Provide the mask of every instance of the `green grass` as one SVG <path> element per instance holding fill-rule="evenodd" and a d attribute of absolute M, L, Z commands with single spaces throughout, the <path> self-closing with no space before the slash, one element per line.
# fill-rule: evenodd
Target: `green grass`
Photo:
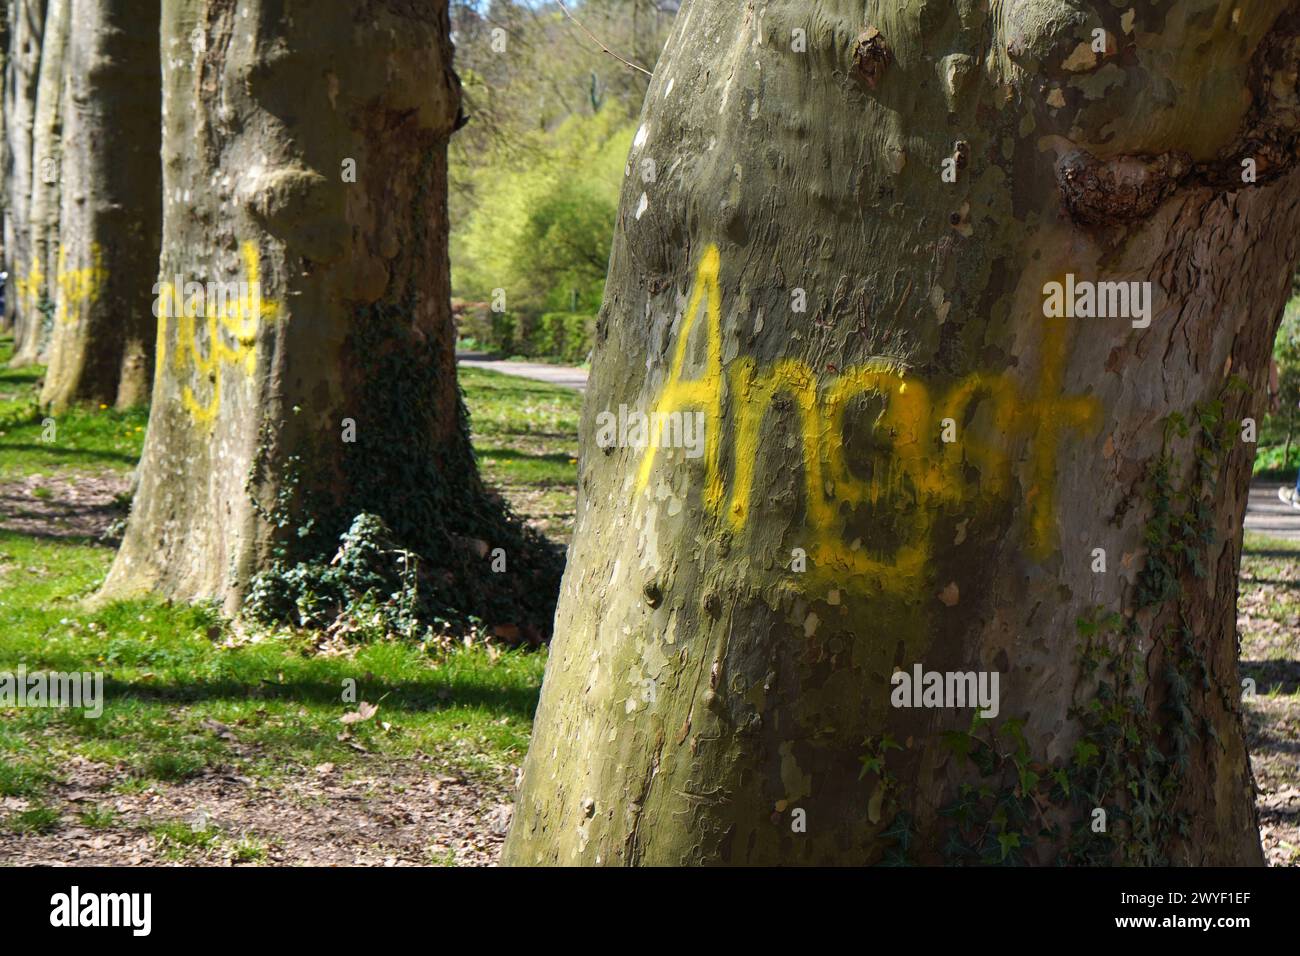
<path fill-rule="evenodd" d="M 578 430 L 583 396 L 574 390 L 481 369 L 461 366 L 458 374 L 470 412 L 473 441 L 484 478 L 502 491 L 518 511 L 540 520 L 547 532 L 560 539 L 566 538 L 571 528 L 577 481 Z"/>
<path fill-rule="evenodd" d="M 146 407 L 121 410 L 91 407 L 74 408 L 53 417 L 43 412 L 36 403 L 37 384 L 46 371 L 39 365 L 10 370 L 6 365 L 12 353 L 12 338 L 0 336 L 0 479 L 59 470 L 103 470 L 126 471 L 134 468 L 141 451 L 148 414 Z"/>
<path fill-rule="evenodd" d="M 61 816 L 57 809 L 43 805 L 38 805 L 14 813 L 4 820 L 2 826 L 12 832 L 28 834 L 42 834 L 54 830 L 58 825 Z"/>
<path fill-rule="evenodd" d="M 1239 607 L 1247 621 L 1242 630 L 1242 651 L 1243 667 L 1259 680 L 1262 687 L 1286 671 L 1277 667 L 1300 658 L 1300 542 L 1271 538 L 1247 531 L 1242 554 Z"/>
<path fill-rule="evenodd" d="M 78 711 L 31 708 L 0 710 L 0 793 L 39 795 L 74 754 L 116 768 L 120 775 L 152 783 L 180 782 L 219 767 L 270 779 L 292 767 L 303 769 L 328 761 L 343 766 L 356 757 L 355 742 L 371 753 L 402 756 L 429 752 L 470 771 L 499 773 L 523 756 L 545 657 L 537 652 L 509 651 L 495 656 L 482 646 L 439 652 L 398 643 L 377 643 L 360 648 L 354 658 L 313 655 L 311 635 L 280 633 L 240 647 L 222 647 L 227 628 L 209 608 L 147 601 L 117 602 L 92 612 L 81 604 L 106 573 L 112 552 L 88 543 L 51 542 L 0 531 L 0 617 L 9 624 L 0 640 L 0 670 L 103 671 L 106 703 L 98 719 Z M 350 739 L 339 741 L 340 717 L 356 707 L 342 698 L 348 681 L 355 681 L 357 699 L 381 703 L 376 718 L 352 726 Z"/>
<path fill-rule="evenodd" d="M 111 829 L 119 823 L 120 816 L 116 810 L 106 805 L 94 805 L 81 811 L 78 816 L 78 820 L 83 826 L 93 829 Z"/>
<path fill-rule="evenodd" d="M 179 860 L 217 846 L 223 835 L 219 828 L 211 826 L 200 827 L 181 821 L 168 821 L 151 826 L 149 832 L 166 859 Z"/>
<path fill-rule="evenodd" d="M 318 635 L 289 631 L 261 634 L 256 642 L 227 642 L 231 629 L 210 607 L 141 599 L 92 608 L 85 601 L 100 585 L 113 558 L 112 550 L 90 540 L 40 538 L 0 529 L 0 670 L 102 671 L 106 702 L 99 718 L 66 709 L 0 708 L 0 795 L 47 800 L 57 784 L 68 782 L 70 761 L 78 756 L 113 768 L 114 790 L 125 793 L 188 780 L 219 769 L 269 783 L 331 761 L 342 772 L 361 758 L 432 755 L 436 765 L 503 779 L 525 753 L 546 653 L 455 646 L 450 650 L 388 642 L 368 644 L 349 655 L 327 656 L 316 653 Z M 579 396 L 573 392 L 468 369 L 464 383 L 478 449 L 490 481 L 543 488 L 572 496 Z M 139 451 L 146 413 L 81 408 L 58 418 L 56 443 L 42 443 L 40 418 L 0 429 L 0 480 L 32 473 L 131 468 Z M 40 369 L 3 369 L 10 343 L 0 341 L 0 416 L 25 407 L 33 397 Z M 194 851 L 191 833 L 160 824 L 155 835 L 172 855 Z M 356 699 L 380 704 L 375 718 L 345 727 L 338 718 L 357 708 L 343 693 L 354 684 Z M 87 826 L 112 827 L 111 811 L 92 808 L 82 813 Z M 32 829 L 40 813 L 26 809 L 0 825 Z M 233 851 L 238 859 L 257 861 L 266 848 L 251 843 Z"/>
<path fill-rule="evenodd" d="M 261 863 L 266 862 L 268 855 L 268 847 L 264 842 L 252 837 L 243 837 L 231 849 L 230 859 L 232 863 Z"/>

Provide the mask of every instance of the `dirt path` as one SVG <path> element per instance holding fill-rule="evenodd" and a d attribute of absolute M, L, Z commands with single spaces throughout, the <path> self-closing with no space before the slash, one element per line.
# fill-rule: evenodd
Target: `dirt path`
<path fill-rule="evenodd" d="M 98 539 L 127 515 L 126 496 L 130 488 L 130 476 L 117 472 L 103 472 L 66 472 L 55 475 L 33 475 L 0 482 L 0 529 L 38 537 L 58 539 Z"/>
<path fill-rule="evenodd" d="M 375 757 L 340 772 L 330 764 L 292 772 L 271 784 L 219 771 L 177 784 L 156 784 L 136 793 L 113 789 L 122 776 L 113 768 L 77 758 L 65 770 L 67 782 L 56 787 L 41 803 L 59 811 L 58 825 L 46 833 L 0 832 L 0 865 L 104 865 L 248 864 L 348 866 L 494 865 L 511 817 L 506 790 L 466 776 L 441 774 L 428 759 L 401 761 Z M 25 798 L 0 797 L 0 815 L 28 809 Z"/>

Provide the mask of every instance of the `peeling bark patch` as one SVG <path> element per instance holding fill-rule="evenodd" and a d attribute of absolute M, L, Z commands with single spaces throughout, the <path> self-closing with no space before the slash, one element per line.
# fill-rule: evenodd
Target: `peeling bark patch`
<path fill-rule="evenodd" d="M 869 26 L 857 39 L 853 51 L 855 69 L 860 79 L 872 90 L 876 89 L 885 71 L 892 62 L 893 56 L 879 30 L 873 26 Z"/>

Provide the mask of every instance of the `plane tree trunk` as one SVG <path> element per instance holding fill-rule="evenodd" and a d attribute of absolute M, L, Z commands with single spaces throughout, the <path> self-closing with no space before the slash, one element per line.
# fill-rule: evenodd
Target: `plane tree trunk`
<path fill-rule="evenodd" d="M 25 278 L 30 270 L 31 244 L 29 208 L 32 182 L 32 137 L 46 0 L 10 0 L 8 7 L 8 31 L 9 41 L 4 92 L 6 150 L 4 259 L 8 276 L 5 294 L 5 323 L 14 330 L 16 340 L 20 340 L 27 326 L 20 313 L 26 300 Z"/>
<path fill-rule="evenodd" d="M 59 276 L 47 373 L 41 399 L 56 410 L 78 400 L 127 407 L 148 401 L 155 330 L 153 310 L 161 225 L 160 94 L 159 45 L 155 30 L 140 27 L 159 22 L 159 0 L 71 0 L 71 20 L 76 26 L 69 39 L 63 114 Z"/>
<path fill-rule="evenodd" d="M 1108 4 L 902 0 L 843 2 L 689 0 L 683 7 L 653 82 L 629 162 L 583 423 L 579 505 L 550 657 L 505 859 L 519 864 L 1022 863 L 1258 864 L 1262 862 L 1241 718 L 1234 597 L 1253 448 L 1242 420 L 1263 415 L 1269 353 L 1300 245 L 1296 91 L 1300 6 L 1288 0 Z M 620 410 L 704 415 L 701 452 L 600 439 L 600 416 Z M 956 694 L 998 680 L 988 708 Z"/>
<path fill-rule="evenodd" d="M 446 235 L 446 144 L 459 116 L 459 82 L 453 70 L 446 4 L 374 0 L 358 3 L 162 0 L 163 209 L 161 285 L 151 416 L 125 539 L 102 592 L 103 598 L 149 591 L 183 599 L 214 598 L 235 613 L 259 572 L 331 557 L 353 518 L 365 512 L 385 521 L 400 545 L 423 556 L 435 590 L 490 624 L 520 625 L 496 598 L 512 590 L 540 622 L 553 607 L 553 594 L 531 577 L 537 544 L 479 483 L 455 373 Z M 506 550 L 508 574 L 487 574 L 491 550 Z"/>
<path fill-rule="evenodd" d="M 12 364 L 17 367 L 43 361 L 47 352 L 60 277 L 59 230 L 61 178 L 62 99 L 65 74 L 65 56 L 69 31 L 69 0 L 50 0 L 46 13 L 32 136 L 32 178 L 29 210 L 30 222 L 30 267 L 20 283 L 22 333 L 17 338 Z"/>

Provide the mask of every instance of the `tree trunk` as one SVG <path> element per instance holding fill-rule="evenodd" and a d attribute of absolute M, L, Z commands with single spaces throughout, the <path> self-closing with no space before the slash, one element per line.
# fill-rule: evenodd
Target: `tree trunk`
<path fill-rule="evenodd" d="M 139 26 L 159 22 L 159 0 L 71 0 L 72 33 L 69 41 L 62 149 L 62 192 L 60 272 L 49 364 L 41 399 L 57 410 L 76 400 L 127 407 L 147 402 L 154 342 L 153 287 L 157 271 L 161 223 L 160 98 L 159 46 L 154 31 Z"/>
<path fill-rule="evenodd" d="M 1270 347 L 1300 245 L 1294 97 L 1300 17 L 1292 1 L 1099 4 L 909 0 L 862 4 L 696 0 L 684 4 L 651 88 L 630 160 L 583 422 L 578 514 L 539 711 L 505 858 L 512 863 L 612 864 L 953 862 L 1255 864 L 1262 862 L 1240 713 L 1234 595 L 1253 446 L 1242 441 L 1242 418 L 1262 415 Z M 601 445 L 602 412 L 705 413 L 703 452 Z M 1153 283 L 1149 326 L 1135 286 L 1128 306 L 1096 281 Z M 1107 317 L 1088 317 L 1090 293 L 1112 295 Z M 1056 317 L 1067 285 L 1078 293 L 1069 317 Z M 972 705 L 983 678 L 990 706 Z"/>
<path fill-rule="evenodd" d="M 19 317 L 22 326 L 11 365 L 18 367 L 42 361 L 47 349 L 60 273 L 59 242 L 62 101 L 65 55 L 69 31 L 68 18 L 69 0 L 50 0 L 46 13 L 32 133 L 32 171 L 30 205 L 30 266 L 19 286 L 23 296 Z"/>
<path fill-rule="evenodd" d="M 330 557 L 352 518 L 364 512 L 383 518 L 402 545 L 426 557 L 471 592 L 487 577 L 475 542 L 523 541 L 523 533 L 484 490 L 477 477 L 455 374 L 446 236 L 446 144 L 459 115 L 459 82 L 453 70 L 446 5 L 374 0 L 357 5 L 247 0 L 239 5 L 191 0 L 164 0 L 162 10 L 164 196 L 161 298 L 172 310 L 159 318 L 151 416 L 129 528 L 102 593 L 105 597 L 149 591 L 185 599 L 218 597 L 233 614 L 257 573 L 276 566 Z M 198 283 L 219 283 L 196 308 Z M 537 589 L 527 574 L 511 574 L 516 587 Z"/>
<path fill-rule="evenodd" d="M 26 279 L 31 267 L 30 222 L 29 212 L 32 181 L 32 136 L 45 14 L 45 0 L 11 0 L 9 7 L 9 53 L 6 63 L 5 99 L 6 173 L 5 188 L 6 208 L 4 251 L 8 279 L 5 294 L 5 320 L 13 329 L 19 343 L 27 325 L 21 309 L 26 301 Z"/>
<path fill-rule="evenodd" d="M 9 90 L 10 79 L 9 74 L 12 5 L 6 0 L 0 0 L 0 172 L 6 183 L 13 174 L 7 125 L 12 106 Z M 8 248 L 12 234 L 12 226 L 10 218 L 8 189 L 0 186 L 0 269 L 7 269 Z M 0 306 L 0 332 L 10 332 L 12 322 L 7 307 Z M 0 278 L 0 296 L 3 295 L 4 280 Z"/>

